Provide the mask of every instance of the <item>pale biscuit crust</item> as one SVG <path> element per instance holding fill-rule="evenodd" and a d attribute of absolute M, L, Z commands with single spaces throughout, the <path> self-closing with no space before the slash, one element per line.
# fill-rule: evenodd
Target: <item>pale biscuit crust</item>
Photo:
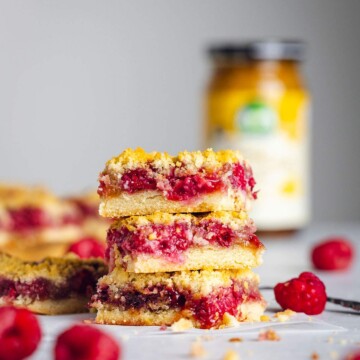
<path fill-rule="evenodd" d="M 130 310 L 122 311 L 117 308 L 104 306 L 98 309 L 98 310 L 95 322 L 99 324 L 106 324 L 136 326 L 160 326 L 164 325 L 169 326 L 183 318 L 191 320 L 194 326 L 200 329 L 201 325 L 192 312 L 188 310 L 179 311 L 172 309 L 159 312 L 153 312 L 146 310 Z M 239 306 L 238 313 L 235 317 L 239 322 L 258 322 L 265 309 L 265 305 L 264 301 L 253 302 L 244 302 Z M 219 326 L 228 326 L 225 316 Z"/>
<path fill-rule="evenodd" d="M 99 212 L 101 216 L 112 218 L 117 218 L 127 216 L 152 214 L 156 212 L 171 213 L 190 213 L 218 211 L 235 211 L 250 210 L 251 202 L 247 197 L 245 191 L 232 191 L 224 192 L 218 191 L 213 193 L 200 196 L 190 202 L 176 201 L 167 200 L 160 191 L 142 191 L 131 194 L 123 192 L 116 196 L 103 198 L 100 205 Z"/>
<path fill-rule="evenodd" d="M 88 312 L 89 310 L 87 306 L 89 299 L 88 297 L 80 297 L 64 299 L 50 300 L 34 300 L 24 297 L 20 297 L 11 302 L 13 306 L 26 308 L 31 311 L 38 314 L 50 315 L 54 315 L 67 314 Z M 4 306 L 9 304 L 8 302 L 1 298 L 0 299 L 0 306 Z"/>
<path fill-rule="evenodd" d="M 234 269 L 253 268 L 262 264 L 262 258 L 263 248 L 246 247 L 238 244 L 234 244 L 228 248 L 224 248 L 211 246 L 190 248 L 182 254 L 184 262 L 173 262 L 164 258 L 158 258 L 145 254 L 139 255 L 134 258 L 128 255 L 121 257 L 120 253 L 115 250 L 115 266 L 123 267 L 127 272 L 144 273 L 166 272 L 190 270 L 213 269 Z"/>

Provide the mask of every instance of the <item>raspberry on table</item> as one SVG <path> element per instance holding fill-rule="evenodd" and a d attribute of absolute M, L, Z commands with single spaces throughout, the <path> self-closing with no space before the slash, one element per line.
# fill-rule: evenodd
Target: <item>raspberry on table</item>
<path fill-rule="evenodd" d="M 115 340 L 109 335 L 91 326 L 85 325 L 74 325 L 58 336 L 55 348 L 55 360 L 116 360 L 120 359 L 121 349 Z"/>
<path fill-rule="evenodd" d="M 344 270 L 350 267 L 354 256 L 354 250 L 351 243 L 347 239 L 343 238 L 329 238 L 314 246 L 311 253 L 312 261 L 315 268 L 322 270 Z"/>
<path fill-rule="evenodd" d="M 283 309 L 289 309 L 298 312 L 302 312 L 308 315 L 316 315 L 323 312 L 327 299 L 325 286 L 321 280 L 317 276 L 310 272 L 303 272 L 296 278 L 291 279 L 284 283 L 279 283 L 275 286 L 274 291 L 276 300 Z"/>
<path fill-rule="evenodd" d="M 97 240 L 91 237 L 85 237 L 87 238 L 83 238 L 70 246 L 68 250 L 68 252 L 70 252 L 74 253 L 83 259 L 94 258 L 104 258 L 105 254 L 105 246 Z"/>
<path fill-rule="evenodd" d="M 20 360 L 25 358 L 32 354 L 37 348 L 42 336 L 40 326 L 36 316 L 27 309 L 17 308 L 10 306 L 0 307 L 0 360 Z"/>

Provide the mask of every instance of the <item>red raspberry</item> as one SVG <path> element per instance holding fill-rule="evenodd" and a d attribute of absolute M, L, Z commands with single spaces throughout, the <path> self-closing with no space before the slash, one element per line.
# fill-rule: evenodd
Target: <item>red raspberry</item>
<path fill-rule="evenodd" d="M 327 298 L 325 286 L 321 280 L 311 272 L 302 272 L 299 276 L 284 283 L 279 283 L 275 286 L 274 291 L 276 300 L 283 309 L 290 309 L 297 312 L 303 312 L 308 315 L 315 315 L 320 314 L 324 310 Z"/>
<path fill-rule="evenodd" d="M 360 360 L 360 351 L 359 351 L 355 353 L 350 353 L 346 358 L 346 360 Z"/>
<path fill-rule="evenodd" d="M 41 339 L 41 330 L 36 316 L 26 309 L 11 307 L 12 306 L 0 307 L 0 360 L 20 360 L 26 358 L 35 351 Z"/>
<path fill-rule="evenodd" d="M 107 334 L 93 327 L 85 325 L 75 325 L 59 335 L 55 347 L 55 360 L 118 360 L 121 354 L 119 346 L 115 340 Z"/>
<path fill-rule="evenodd" d="M 80 258 L 85 259 L 96 257 L 104 258 L 105 254 L 105 245 L 101 243 L 95 239 L 90 237 L 88 237 L 80 240 L 73 244 L 69 247 L 68 252 L 70 252 L 74 253 L 80 257 Z"/>
<path fill-rule="evenodd" d="M 312 250 L 312 261 L 315 268 L 322 270 L 342 270 L 347 269 L 350 265 L 353 259 L 354 252 L 353 248 L 351 244 L 348 240 L 341 238 L 330 238 L 315 246 Z"/>

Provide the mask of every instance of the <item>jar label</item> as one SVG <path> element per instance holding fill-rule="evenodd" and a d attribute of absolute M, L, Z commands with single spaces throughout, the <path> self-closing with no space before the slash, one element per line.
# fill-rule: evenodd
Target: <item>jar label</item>
<path fill-rule="evenodd" d="M 210 145 L 215 149 L 231 148 L 240 150 L 251 165 L 257 182 L 256 188 L 259 189 L 258 199 L 254 204 L 251 214 L 260 230 L 279 230 L 300 228 L 309 221 L 309 189 L 308 138 L 306 134 L 308 118 L 308 101 L 303 93 L 286 93 L 279 101 L 273 102 L 256 98 L 245 101 L 235 109 L 230 127 L 228 121 L 220 122 L 229 125 L 222 127 L 217 125 L 217 131 L 212 131 Z"/>

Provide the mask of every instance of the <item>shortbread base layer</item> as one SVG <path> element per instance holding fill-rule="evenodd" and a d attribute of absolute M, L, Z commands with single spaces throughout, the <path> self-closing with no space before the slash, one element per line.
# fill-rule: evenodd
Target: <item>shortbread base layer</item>
<path fill-rule="evenodd" d="M 96 317 L 96 323 L 101 324 L 135 326 L 170 326 L 177 321 L 183 318 L 191 321 L 196 328 L 201 328 L 202 324 L 187 310 L 167 310 L 158 312 L 154 312 L 143 310 L 127 310 L 123 311 L 116 308 L 107 307 L 99 310 Z M 235 317 L 238 322 L 258 322 L 263 314 L 265 309 L 265 303 L 260 301 L 258 302 L 254 302 L 244 303 L 239 306 L 238 314 Z M 229 325 L 224 315 L 223 317 L 216 327 L 224 327 Z"/>
<path fill-rule="evenodd" d="M 115 266 L 123 267 L 127 272 L 144 273 L 169 272 L 176 271 L 212 269 L 234 269 L 253 268 L 262 264 L 262 258 L 263 248 L 247 247 L 237 244 L 235 244 L 227 248 L 223 248 L 214 246 L 188 248 L 182 255 L 183 262 L 172 262 L 165 258 L 157 258 L 151 255 L 143 254 L 137 256 L 133 258 L 129 255 L 122 257 L 119 252 L 115 251 Z"/>
<path fill-rule="evenodd" d="M 34 300 L 24 297 L 12 301 L 10 301 L 0 298 L 0 306 L 11 305 L 18 307 L 26 308 L 31 311 L 38 314 L 49 315 L 71 314 L 76 313 L 82 313 L 90 311 L 87 306 L 89 299 L 88 297 L 80 297 L 67 299 L 55 300 Z"/>
<path fill-rule="evenodd" d="M 191 213 L 217 211 L 239 211 L 244 210 L 248 211 L 250 208 L 250 200 L 248 200 L 244 191 L 239 191 L 235 193 L 231 191 L 227 192 L 216 192 L 200 196 L 189 201 L 174 201 L 166 199 L 160 191 L 142 191 L 132 194 L 123 192 L 118 196 L 102 198 L 99 210 L 101 216 L 112 218 L 117 218 L 126 216 L 151 214 L 156 212 L 175 213 Z"/>

